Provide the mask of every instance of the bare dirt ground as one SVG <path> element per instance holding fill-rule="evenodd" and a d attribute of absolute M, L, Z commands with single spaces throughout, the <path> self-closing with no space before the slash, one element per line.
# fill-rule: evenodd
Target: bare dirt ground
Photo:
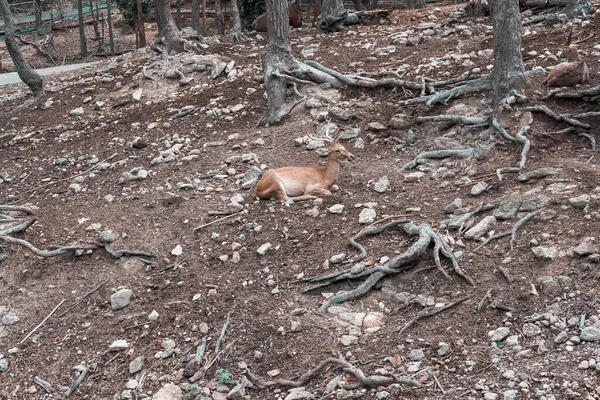
<path fill-rule="evenodd" d="M 305 384 L 307 392 L 288 393 L 286 386 L 232 393 L 228 398 L 268 399 L 283 398 L 471 399 L 484 398 L 599 399 L 600 342 L 585 339 L 600 315 L 598 287 L 599 159 L 584 132 L 595 137 L 599 117 L 585 118 L 592 128 L 554 134 L 569 125 L 535 113 L 527 136 L 533 142 L 524 171 L 547 167 L 559 168 L 559 174 L 533 182 L 519 182 L 514 174 L 495 175 L 498 168 L 517 165 L 521 148 L 492 129 L 471 129 L 434 123 L 415 124 L 405 129 L 371 130 L 369 123 L 387 124 L 398 111 L 413 116 L 445 114 L 450 106 L 482 111 L 489 92 L 453 101 L 447 106 L 399 108 L 398 102 L 419 94 L 397 89 L 335 91 L 313 87 L 308 97 L 315 108 L 297 107 L 282 126 L 265 128 L 260 122 L 267 107 L 259 77 L 263 37 L 252 35 L 238 45 L 212 41 L 206 52 L 234 61 L 233 73 L 215 78 L 197 69 L 184 73 L 195 80 L 184 86 L 158 75 L 171 68 L 149 51 L 130 52 L 92 68 L 46 78 L 48 102 L 32 102 L 22 84 L 2 88 L 0 99 L 0 204 L 34 207 L 37 222 L 19 237 L 43 249 L 78 242 L 97 243 L 99 231 L 110 230 L 117 236 L 110 248 L 153 252 L 157 258 L 113 257 L 102 249 L 48 258 L 34 256 L 23 247 L 0 242 L 0 295 L 0 361 L 0 399 L 60 399 L 85 365 L 90 372 L 71 398 L 94 399 L 145 398 L 172 382 L 193 399 L 220 399 L 243 380 L 246 369 L 261 377 L 296 379 L 328 357 L 342 357 L 369 375 L 393 374 L 417 380 L 421 387 L 398 385 L 342 389 L 354 379 L 334 365 L 320 371 Z M 453 19 L 455 5 L 418 11 L 394 11 L 390 24 L 351 27 L 347 33 L 316 37 L 313 28 L 292 29 L 293 51 L 300 60 L 306 47 L 315 46 L 313 59 L 343 72 L 417 80 L 419 75 L 442 80 L 467 73 L 474 78 L 491 67 L 491 20 Z M 473 288 L 444 262 L 452 281 L 436 270 L 431 250 L 407 271 L 385 279 L 369 295 L 323 314 L 316 311 L 329 294 L 357 286 L 351 281 L 303 295 L 308 285 L 297 280 L 351 267 L 328 262 L 333 254 L 357 255 L 347 240 L 364 228 L 358 216 L 365 208 L 374 207 L 378 219 L 399 215 L 416 223 L 428 223 L 451 242 L 463 269 L 476 282 Z M 359 128 L 358 137 L 343 142 L 358 160 L 343 167 L 336 192 L 330 197 L 286 206 L 256 199 L 239 182 L 250 167 L 322 164 L 324 159 L 293 140 L 323 129 L 323 112 L 334 106 L 347 110 L 353 118 L 334 122 L 341 129 Z M 490 208 L 474 216 L 477 223 L 506 199 L 528 200 L 535 205 L 510 219 L 497 221 L 485 235 L 506 231 L 530 211 L 542 210 L 518 230 L 514 250 L 505 236 L 474 252 L 481 242 L 439 225 L 450 216 L 443 209 L 456 198 L 462 198 L 463 211 L 490 204 Z M 565 41 L 566 25 L 525 27 L 524 53 L 527 69 L 553 66 Z M 399 168 L 425 150 L 478 146 L 491 148 L 487 158 L 432 160 L 417 167 L 424 175 L 412 183 Z M 362 240 L 370 260 L 396 256 L 415 242 L 399 228 Z M 587 87 L 599 85 L 597 39 L 600 16 L 593 14 L 586 23 L 574 22 L 575 41 L 596 33 L 579 45 L 592 74 Z M 205 336 L 207 343 L 203 366 L 215 358 L 215 345 L 229 314 L 229 322 L 217 361 L 191 383 L 183 370 Z M 426 30 L 423 21 L 452 30 L 447 36 L 436 33 L 414 48 L 399 42 L 388 52 L 378 52 L 404 31 L 410 37 Z M 543 102 L 559 114 L 595 111 L 598 104 L 551 99 Z M 447 304 L 467 296 L 469 300 L 398 331 L 426 308 Z M 134 298 L 126 308 L 113 310 L 110 296 L 120 288 L 131 289 Z M 229 210 L 232 197 L 241 195 L 242 212 L 222 221 L 208 212 Z M 528 116 L 516 111 L 506 127 L 514 135 Z M 76 31 L 70 34 L 71 45 L 56 51 L 76 60 Z M 548 92 L 541 75 L 532 78 L 530 91 Z M 28 340 L 22 341 L 63 299 L 64 303 Z M 192 65 L 191 55 L 170 61 L 174 69 Z M 382 194 L 374 190 L 374 183 L 386 175 L 390 184 Z M 490 185 L 481 195 L 471 196 L 472 187 L 481 181 Z M 130 374 L 130 363 L 141 355 L 145 360 L 140 370 Z M 108 347 L 119 339 L 127 341 L 127 349 L 113 352 Z M 37 376 L 52 384 L 50 395 L 33 381 Z M 37 66 L 48 66 L 45 58 L 29 53 Z M 328 211 L 331 205 L 344 205 L 341 215 Z M 267 242 L 272 246 L 263 256 L 256 251 Z M 140 79 L 145 64 L 153 80 Z M 508 282 L 499 269 L 507 270 L 513 282 Z M 79 297 L 100 287 L 71 308 Z M 57 33 L 55 44 L 68 42 Z M 139 102 L 131 96 L 142 87 Z M 192 113 L 173 119 L 183 109 Z M 180 245 L 181 255 L 171 254 Z"/>

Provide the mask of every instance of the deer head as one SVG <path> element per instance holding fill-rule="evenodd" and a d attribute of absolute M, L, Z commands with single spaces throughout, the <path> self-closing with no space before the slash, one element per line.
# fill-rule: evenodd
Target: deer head
<path fill-rule="evenodd" d="M 353 154 L 346 150 L 346 149 L 340 142 L 341 133 L 334 138 L 329 135 L 329 125 L 327 125 L 325 137 L 321 138 L 316 138 L 309 134 L 306 135 L 311 139 L 317 141 L 323 141 L 329 144 L 327 148 L 329 161 L 334 161 L 338 162 L 347 161 L 352 161 L 355 157 Z"/>

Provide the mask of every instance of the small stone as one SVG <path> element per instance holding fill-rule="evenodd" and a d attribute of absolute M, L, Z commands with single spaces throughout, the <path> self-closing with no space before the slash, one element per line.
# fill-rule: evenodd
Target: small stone
<path fill-rule="evenodd" d="M 477 240 L 484 236 L 496 222 L 496 218 L 492 215 L 493 216 L 487 216 L 474 226 L 467 231 L 464 236 L 466 239 Z"/>
<path fill-rule="evenodd" d="M 377 392 L 375 396 L 377 400 L 383 400 L 388 398 L 390 394 L 389 392 L 385 391 L 379 391 L 381 392 Z"/>
<path fill-rule="evenodd" d="M 158 312 L 155 310 L 154 310 L 148 315 L 148 319 L 151 321 L 155 321 L 158 320 L 159 316 Z"/>
<path fill-rule="evenodd" d="M 516 400 L 517 396 L 517 391 L 515 390 L 508 390 L 503 392 L 503 399 L 506 400 Z"/>
<path fill-rule="evenodd" d="M 302 331 L 302 327 L 300 323 L 297 321 L 292 321 L 291 324 L 290 331 L 293 332 L 300 332 Z"/>
<path fill-rule="evenodd" d="M 558 255 L 558 250 L 554 247 L 537 246 L 532 248 L 532 251 L 537 258 L 539 258 L 549 260 L 554 260 Z"/>
<path fill-rule="evenodd" d="M 497 342 L 502 340 L 507 337 L 510 333 L 510 328 L 508 327 L 500 327 L 495 330 L 488 333 L 489 338 L 490 336 L 490 341 Z"/>
<path fill-rule="evenodd" d="M 448 354 L 451 350 L 451 346 L 449 344 L 442 342 L 441 341 L 438 345 L 438 347 L 437 354 L 440 356 L 444 356 Z"/>
<path fill-rule="evenodd" d="M 514 379 L 516 375 L 514 370 L 508 370 L 502 374 L 503 377 L 508 380 L 512 380 Z"/>
<path fill-rule="evenodd" d="M 269 251 L 272 247 L 272 244 L 269 242 L 262 244 L 257 250 L 257 252 L 260 256 L 264 256 L 268 250 Z"/>
<path fill-rule="evenodd" d="M 119 310 L 128 306 L 131 302 L 133 295 L 133 291 L 129 289 L 121 289 L 111 295 L 110 302 L 111 300 L 111 306 L 112 310 Z"/>
<path fill-rule="evenodd" d="M 392 116 L 388 124 L 390 128 L 398 130 L 401 130 L 409 128 L 413 123 L 413 118 L 406 114 L 397 114 L 393 116 Z"/>
<path fill-rule="evenodd" d="M 455 198 L 451 203 L 444 207 L 444 211 L 449 214 L 451 214 L 455 211 L 462 208 L 463 207 L 463 203 L 461 198 Z"/>
<path fill-rule="evenodd" d="M 126 340 L 120 339 L 122 340 L 117 340 L 112 343 L 109 347 L 109 350 L 112 351 L 122 351 L 128 349 L 130 345 L 129 344 Z"/>
<path fill-rule="evenodd" d="M 563 331 L 561 331 L 556 337 L 553 341 L 557 344 L 561 344 L 567 342 L 567 341 L 569 337 L 567 332 Z"/>
<path fill-rule="evenodd" d="M 142 370 L 145 360 L 144 356 L 140 356 L 136 358 L 129 364 L 129 370 L 130 374 L 134 374 Z"/>
<path fill-rule="evenodd" d="M 588 194 L 584 194 L 574 198 L 570 198 L 569 201 L 573 207 L 580 209 L 582 209 L 586 207 L 589 203 L 591 199 L 591 198 Z"/>
<path fill-rule="evenodd" d="M 79 107 L 74 109 L 73 108 L 70 112 L 70 115 L 75 116 L 82 116 L 84 113 L 84 111 L 83 107 Z"/>
<path fill-rule="evenodd" d="M 470 194 L 473 196 L 477 196 L 481 194 L 486 191 L 489 187 L 489 186 L 490 185 L 485 182 L 478 182 L 478 183 L 474 185 L 471 189 Z"/>
<path fill-rule="evenodd" d="M 344 261 L 346 257 L 346 254 L 344 253 L 339 253 L 341 254 L 337 254 L 330 257 L 329 262 L 332 264 L 338 264 Z"/>
<path fill-rule="evenodd" d="M 484 395 L 484 400 L 497 400 L 499 396 L 497 393 L 491 392 L 485 392 Z"/>
<path fill-rule="evenodd" d="M 351 113 L 338 107 L 331 107 L 328 111 L 329 116 L 333 119 L 341 121 L 348 121 L 351 117 Z"/>
<path fill-rule="evenodd" d="M 344 205 L 342 204 L 336 204 L 329 207 L 328 211 L 333 214 L 339 214 L 343 213 L 344 209 Z"/>
<path fill-rule="evenodd" d="M 80 184 L 74 183 L 73 183 L 68 186 L 68 189 L 74 193 L 78 193 L 81 192 L 82 188 Z"/>
<path fill-rule="evenodd" d="M 359 224 L 370 224 L 374 222 L 376 217 L 376 211 L 373 209 L 368 208 L 364 208 L 359 215 Z"/>
<path fill-rule="evenodd" d="M 152 400 L 179 400 L 183 399 L 183 393 L 180 387 L 176 385 L 168 382 L 165 386 L 160 389 L 157 393 L 153 395 Z"/>
<path fill-rule="evenodd" d="M 100 243 L 104 244 L 108 244 L 114 242 L 116 239 L 116 235 L 110 230 L 105 230 L 101 232 L 100 233 L 98 239 Z"/>
<path fill-rule="evenodd" d="M 525 323 L 522 328 L 523 335 L 530 338 L 539 335 L 541 332 L 541 328 L 537 325 L 530 323 Z"/>
<path fill-rule="evenodd" d="M 585 370 L 589 368 L 589 364 L 588 360 L 583 360 L 585 361 L 580 362 L 578 366 L 578 370 L 579 369 Z"/>
<path fill-rule="evenodd" d="M 226 398 L 229 400 L 240 400 L 244 399 L 245 395 L 245 389 L 243 385 L 239 384 L 229 391 Z"/>
<path fill-rule="evenodd" d="M 414 172 L 404 175 L 404 181 L 408 183 L 412 183 L 417 182 L 424 178 L 425 177 L 425 173 L 420 171 L 416 171 L 418 172 Z"/>
<path fill-rule="evenodd" d="M 580 335 L 581 340 L 590 342 L 593 341 L 600 341 L 600 327 L 596 326 L 589 326 L 584 328 L 583 328 Z"/>
<path fill-rule="evenodd" d="M 584 239 L 578 246 L 573 249 L 573 252 L 577 255 L 583 257 L 587 256 L 591 254 L 597 253 L 599 249 L 598 248 L 593 242 L 593 238 L 585 238 Z"/>
<path fill-rule="evenodd" d="M 0 373 L 3 372 L 5 372 L 8 368 L 9 364 L 7 359 L 2 358 L 1 360 L 0 358 Z"/>
<path fill-rule="evenodd" d="M 182 254 L 182 246 L 178 244 L 172 249 L 171 254 L 175 256 L 181 256 Z"/>
<path fill-rule="evenodd" d="M 367 128 L 370 130 L 377 132 L 379 132 L 387 130 L 387 127 L 384 125 L 378 122 L 372 122 L 368 124 Z"/>
<path fill-rule="evenodd" d="M 20 319 L 13 311 L 9 311 L 9 312 L 5 314 L 2 318 L 2 324 L 6 326 L 14 325 L 14 324 L 18 323 Z"/>
<path fill-rule="evenodd" d="M 340 339 L 340 343 L 344 346 L 349 346 L 358 342 L 358 337 L 351 335 L 342 335 Z"/>
<path fill-rule="evenodd" d="M 390 184 L 389 179 L 387 176 L 383 176 L 374 184 L 373 188 L 376 192 L 381 193 L 385 193 L 388 189 Z"/>
<path fill-rule="evenodd" d="M 411 350 L 408 356 L 410 360 L 414 361 L 418 361 L 423 359 L 424 357 L 425 359 L 425 355 L 422 349 L 413 349 L 415 350 Z"/>

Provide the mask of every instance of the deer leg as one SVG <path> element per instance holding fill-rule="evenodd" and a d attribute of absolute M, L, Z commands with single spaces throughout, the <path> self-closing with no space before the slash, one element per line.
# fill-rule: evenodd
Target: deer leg
<path fill-rule="evenodd" d="M 289 197 L 290 200 L 297 201 L 311 200 L 316 198 L 316 196 L 312 195 L 300 195 L 302 196 Z"/>

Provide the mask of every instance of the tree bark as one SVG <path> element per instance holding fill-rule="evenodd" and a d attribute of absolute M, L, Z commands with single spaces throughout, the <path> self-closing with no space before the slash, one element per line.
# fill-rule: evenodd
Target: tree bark
<path fill-rule="evenodd" d="M 146 47 L 146 39 L 145 32 L 144 17 L 142 5 L 142 0 L 137 0 L 137 25 L 139 41 L 139 47 L 142 48 Z"/>
<path fill-rule="evenodd" d="M 180 0 L 176 0 L 176 25 L 178 30 L 181 30 L 182 28 L 182 23 L 181 6 L 181 2 Z"/>
<path fill-rule="evenodd" d="M 168 55 L 172 51 L 178 53 L 184 51 L 182 37 L 176 26 L 170 11 L 169 0 L 155 0 L 155 13 L 157 25 L 159 33 L 157 39 L 157 41 L 163 44 Z"/>
<path fill-rule="evenodd" d="M 28 62 L 23 57 L 18 47 L 15 37 L 13 23 L 13 18 L 7 0 L 0 0 L 0 15 L 2 15 L 5 24 L 4 26 L 6 47 L 13 61 L 18 74 L 20 78 L 30 89 L 36 97 L 44 96 L 43 81 L 39 74 L 35 72 Z"/>
<path fill-rule="evenodd" d="M 109 40 L 111 52 L 111 55 L 115 56 L 114 36 L 113 31 L 112 20 L 111 1 L 107 1 L 107 19 L 109 35 Z"/>
<path fill-rule="evenodd" d="M 353 0 L 354 4 L 355 10 L 360 11 L 366 10 L 366 8 L 364 5 L 362 0 Z"/>
<path fill-rule="evenodd" d="M 295 61 L 292 56 L 289 35 L 289 14 L 287 0 L 266 0 L 267 16 L 267 36 L 268 40 L 263 58 L 263 64 L 265 80 L 265 88 L 267 93 L 268 111 L 268 124 L 274 124 L 279 123 L 286 114 L 286 97 L 287 83 L 285 79 L 278 78 L 276 75 L 284 72 L 294 65 Z"/>
<path fill-rule="evenodd" d="M 241 40 L 242 36 L 242 30 L 240 16 L 238 1 L 236 0 L 231 0 L 232 12 L 232 27 L 229 34 L 229 42 L 233 42 Z"/>
<path fill-rule="evenodd" d="M 344 24 L 342 22 L 347 12 L 344 7 L 342 0 L 322 0 L 321 7 L 321 11 L 317 23 L 317 33 L 325 33 L 341 31 L 345 30 Z"/>
<path fill-rule="evenodd" d="M 100 38 L 100 34 L 98 25 L 98 21 L 95 14 L 94 15 L 93 7 L 94 9 L 93 1 L 95 0 L 91 0 L 89 1 L 90 9 L 90 13 L 92 17 L 93 22 L 93 26 L 95 35 L 95 38 L 92 40 L 99 40 Z"/>
<path fill-rule="evenodd" d="M 40 26 L 41 26 L 42 22 L 42 17 L 41 19 L 42 13 L 41 4 L 41 0 L 35 0 L 34 2 L 36 23 L 36 28 Z"/>
<path fill-rule="evenodd" d="M 78 18 L 79 29 L 80 43 L 80 50 L 82 58 L 87 56 L 87 46 L 85 32 L 85 28 L 83 16 L 83 0 L 77 0 Z"/>
<path fill-rule="evenodd" d="M 493 25 L 494 41 L 494 57 L 493 70 L 491 75 L 493 91 L 493 105 L 496 106 L 513 92 L 522 90 L 527 81 L 521 50 L 521 22 L 519 12 L 519 5 L 518 0 L 496 0 L 494 7 Z"/>
<path fill-rule="evenodd" d="M 192 0 L 191 19 L 192 27 L 196 32 L 200 32 L 200 1 L 198 0 Z"/>
<path fill-rule="evenodd" d="M 222 11 L 221 0 L 215 0 L 215 16 L 217 31 L 217 35 L 224 35 L 225 33 L 225 26 L 223 13 Z"/>
<path fill-rule="evenodd" d="M 202 27 L 203 31 L 202 34 L 205 35 L 206 35 L 206 0 L 202 0 Z"/>

